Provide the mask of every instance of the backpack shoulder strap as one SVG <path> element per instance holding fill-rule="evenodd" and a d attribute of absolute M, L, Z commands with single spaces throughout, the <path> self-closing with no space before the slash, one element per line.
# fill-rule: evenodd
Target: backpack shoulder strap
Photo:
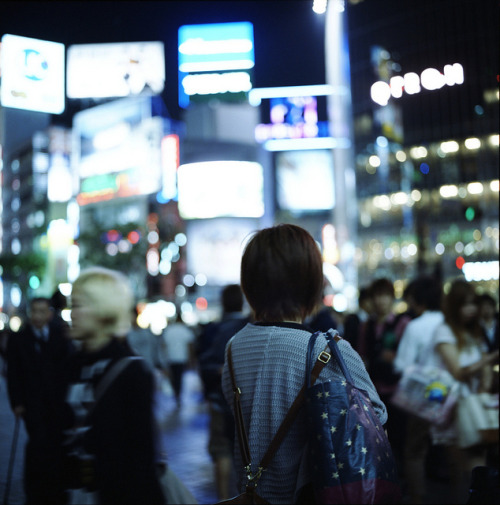
<path fill-rule="evenodd" d="M 112 365 L 110 369 L 106 373 L 97 386 L 94 393 L 94 402 L 92 410 L 101 398 L 112 383 L 133 361 L 143 359 L 138 356 L 125 356 Z"/>

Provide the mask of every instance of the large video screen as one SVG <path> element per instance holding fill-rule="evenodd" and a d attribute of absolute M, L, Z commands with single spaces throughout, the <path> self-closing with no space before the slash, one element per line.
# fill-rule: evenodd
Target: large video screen
<path fill-rule="evenodd" d="M 324 150 L 284 151 L 276 152 L 276 195 L 278 207 L 283 210 L 294 212 L 312 212 L 333 209 L 335 205 L 335 193 L 332 151 Z"/>
<path fill-rule="evenodd" d="M 259 163 L 246 161 L 208 161 L 181 165 L 178 170 L 178 193 L 179 211 L 182 218 L 187 219 L 202 219 L 218 217 L 261 217 L 264 213 L 263 168 Z"/>

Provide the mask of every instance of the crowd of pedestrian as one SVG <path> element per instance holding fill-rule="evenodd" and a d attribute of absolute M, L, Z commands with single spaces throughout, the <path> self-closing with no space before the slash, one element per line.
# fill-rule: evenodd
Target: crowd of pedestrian
<path fill-rule="evenodd" d="M 307 422 L 301 410 L 262 477 L 257 468 L 246 468 L 235 428 L 233 412 L 235 398 L 228 366 L 227 350 L 229 341 L 235 376 L 242 391 L 241 408 L 253 463 L 257 464 L 304 383 L 307 347 L 311 333 L 337 329 L 340 338 L 337 344 L 356 386 L 366 391 L 391 443 L 405 503 L 429 503 L 426 480 L 436 467 L 436 459 L 445 465 L 444 475 L 450 487 L 450 503 L 467 503 L 474 468 L 487 469 L 490 480 L 482 484 L 488 497 L 499 498 L 493 482 L 498 478 L 498 438 L 462 448 L 455 423 L 439 427 L 391 402 L 405 372 L 415 365 L 445 369 L 467 394 L 487 393 L 498 396 L 498 363 L 499 345 L 497 301 L 492 294 L 478 291 L 472 283 L 460 278 L 444 282 L 436 275 L 425 275 L 409 280 L 403 297 L 407 310 L 399 308 L 392 279 L 382 277 L 359 289 L 358 309 L 341 317 L 323 304 L 324 284 L 321 255 L 313 238 L 305 230 L 293 225 L 280 225 L 257 232 L 246 245 L 241 264 L 241 282 L 221 289 L 221 318 L 207 325 L 189 328 L 179 312 L 160 336 L 138 326 L 138 312 L 126 275 L 96 266 L 82 272 L 73 285 L 70 304 L 58 297 L 31 299 L 25 323 L 18 332 L 1 335 L 10 406 L 17 419 L 24 422 L 28 437 L 25 455 L 24 482 L 27 505 L 168 503 L 162 477 L 167 465 L 168 447 L 162 447 L 155 412 L 155 392 L 164 380 L 169 380 L 178 409 L 182 408 L 183 377 L 188 367 L 199 373 L 209 414 L 209 442 L 206 448 L 212 459 L 218 499 L 223 500 L 243 491 L 249 475 L 259 474 L 259 494 L 272 503 L 294 503 L 311 497 L 307 486 L 312 477 L 307 461 Z M 321 380 L 339 381 L 340 371 L 333 359 L 320 373 Z M 65 305 L 71 305 L 71 326 L 64 321 L 60 312 Z M 313 350 L 320 355 L 327 341 L 320 336 Z"/>

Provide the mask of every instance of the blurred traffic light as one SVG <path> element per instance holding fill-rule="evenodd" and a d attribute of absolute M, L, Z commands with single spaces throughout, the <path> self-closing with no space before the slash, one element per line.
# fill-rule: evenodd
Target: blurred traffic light
<path fill-rule="evenodd" d="M 479 208 L 472 206 L 468 206 L 464 208 L 464 216 L 467 221 L 471 222 L 475 220 L 480 218 L 482 214 L 482 212 Z"/>

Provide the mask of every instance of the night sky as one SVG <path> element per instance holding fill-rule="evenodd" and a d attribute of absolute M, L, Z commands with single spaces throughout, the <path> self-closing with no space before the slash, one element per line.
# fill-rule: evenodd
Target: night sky
<path fill-rule="evenodd" d="M 229 1 L 103 1 L 81 2 L 0 0 L 0 36 L 7 33 L 64 43 L 65 45 L 108 42 L 163 41 L 165 46 L 166 70 L 166 83 L 162 97 L 172 119 L 182 119 L 177 100 L 177 33 L 180 26 L 189 24 L 249 21 L 254 25 L 255 65 L 253 72 L 253 87 L 325 84 L 324 15 L 316 15 L 312 10 L 313 0 L 259 1 L 235 0 Z M 497 77 L 498 65 L 488 69 L 483 68 L 492 61 L 478 62 L 486 53 L 487 46 L 498 46 L 498 2 L 494 0 L 365 0 L 349 7 L 349 18 L 351 65 L 354 87 L 360 79 L 366 80 L 366 70 L 369 66 L 369 45 L 376 44 L 384 46 L 407 69 L 418 72 L 429 66 L 441 67 L 445 63 L 470 61 L 483 67 L 482 77 L 477 74 L 478 91 L 495 83 L 488 82 Z M 67 99 L 67 111 L 57 120 L 71 124 L 71 116 L 81 105 Z M 369 94 L 364 88 L 357 94 L 367 100 L 366 104 L 355 103 L 353 107 L 369 105 Z"/>
<path fill-rule="evenodd" d="M 324 60 L 324 16 L 319 16 L 312 11 L 312 0 L 288 1 L 185 1 L 101 1 L 92 2 L 56 1 L 46 2 L 2 1 L 0 3 L 0 35 L 7 33 L 64 43 L 65 45 L 108 42 L 163 41 L 165 45 L 166 69 L 165 90 L 162 95 L 170 115 L 175 119 L 180 119 L 177 103 L 177 32 L 179 27 L 186 24 L 250 21 L 254 24 L 255 62 L 253 81 L 254 87 L 320 84 L 325 83 Z"/>

